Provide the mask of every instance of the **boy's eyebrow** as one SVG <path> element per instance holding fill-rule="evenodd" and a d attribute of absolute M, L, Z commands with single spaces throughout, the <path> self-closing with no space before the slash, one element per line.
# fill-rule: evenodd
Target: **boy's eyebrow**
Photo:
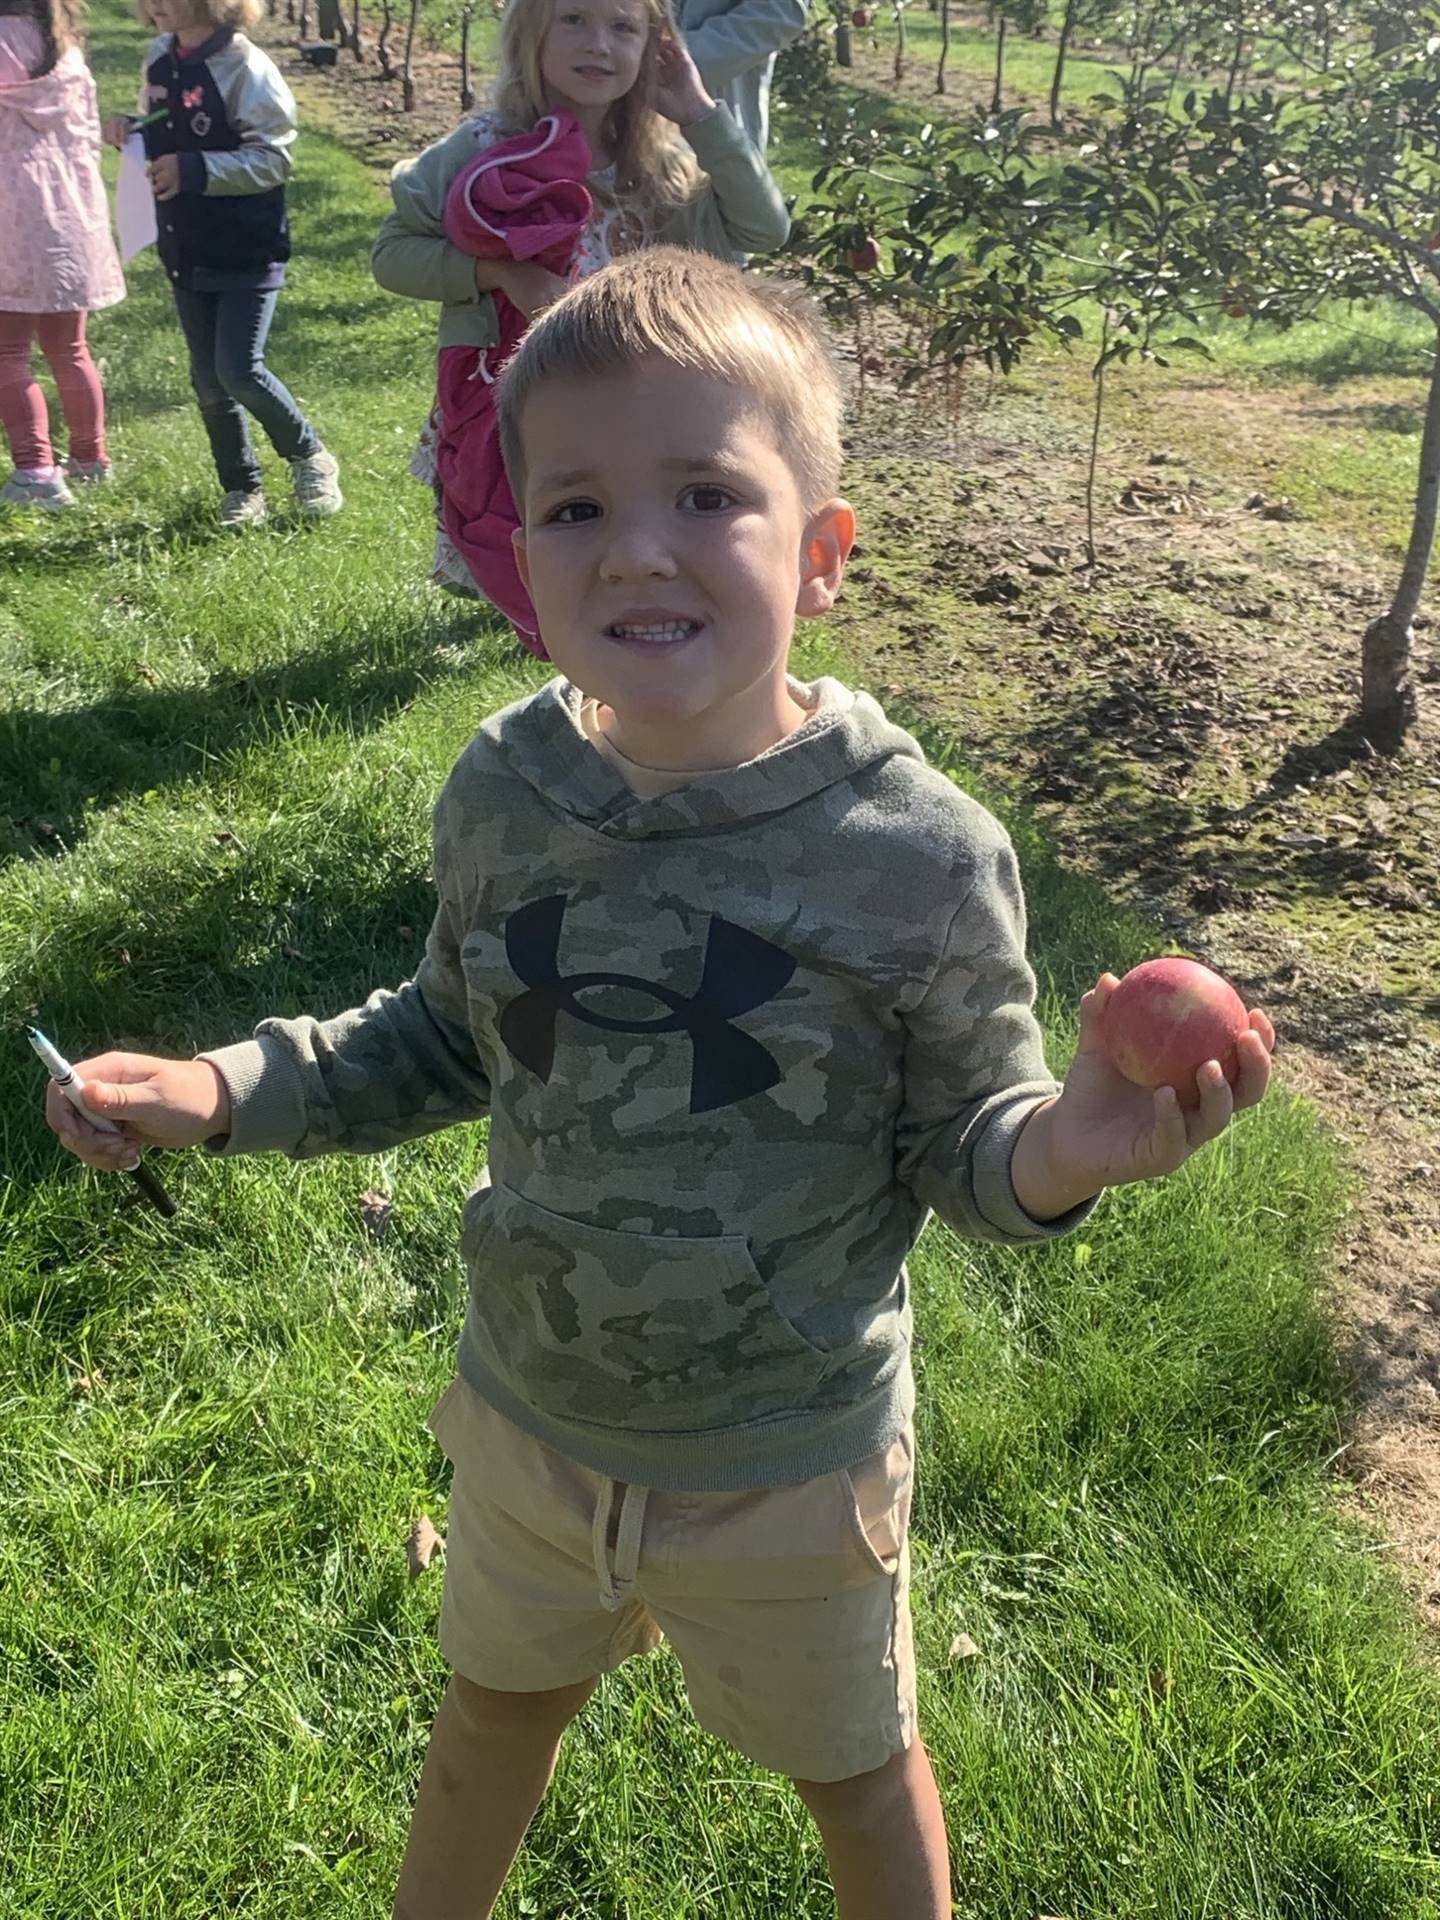
<path fill-rule="evenodd" d="M 737 477 L 742 470 L 734 461 L 724 454 L 705 455 L 672 457 L 658 462 L 662 471 L 678 473 L 723 472 Z M 594 468 L 569 469 L 541 475 L 535 484 L 537 491 L 561 490 L 593 481 L 597 476 Z"/>

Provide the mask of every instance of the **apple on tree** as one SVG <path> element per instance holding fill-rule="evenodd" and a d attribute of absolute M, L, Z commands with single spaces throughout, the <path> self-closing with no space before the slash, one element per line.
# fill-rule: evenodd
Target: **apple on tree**
<path fill-rule="evenodd" d="M 850 249 L 847 255 L 847 261 L 852 270 L 858 272 L 872 271 L 880 265 L 881 255 L 879 245 L 873 236 L 866 236 L 858 245 Z"/>
<path fill-rule="evenodd" d="M 1238 993 L 1222 977 L 1197 962 L 1178 957 L 1163 957 L 1146 962 L 1129 971 L 1118 983 L 1104 1008 L 1103 1038 L 1111 1062 L 1123 1076 L 1141 1087 L 1172 1086 L 1182 1107 L 1194 1110 L 1200 1105 L 1195 1072 L 1208 1060 L 1217 1060 L 1232 1087 L 1240 1074 L 1236 1042 L 1250 1027 L 1250 1015 Z"/>
<path fill-rule="evenodd" d="M 869 23 L 869 14 L 867 9 L 863 7 L 857 7 L 852 12 L 851 16 L 852 24 L 858 29 L 863 29 Z"/>

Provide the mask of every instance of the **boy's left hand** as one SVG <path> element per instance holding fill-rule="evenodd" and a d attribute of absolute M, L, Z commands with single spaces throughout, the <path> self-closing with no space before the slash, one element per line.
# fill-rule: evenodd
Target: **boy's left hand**
<path fill-rule="evenodd" d="M 655 111 L 683 127 L 714 110 L 716 103 L 706 89 L 693 59 L 683 41 L 675 34 L 665 30 L 659 37 L 655 59 L 651 104 Z"/>
<path fill-rule="evenodd" d="M 152 190 L 157 201 L 164 202 L 177 196 L 180 191 L 180 179 L 179 158 L 178 154 L 167 154 L 150 161 L 147 170 Z"/>
<path fill-rule="evenodd" d="M 1125 1078 L 1111 1062 L 1103 1037 L 1103 1007 L 1119 981 L 1109 972 L 1081 1000 L 1079 1042 L 1060 1096 L 1047 1111 L 1048 1152 L 1056 1179 L 1093 1190 L 1171 1174 L 1200 1147 L 1221 1134 L 1237 1112 L 1257 1104 L 1268 1090 L 1275 1039 L 1273 1026 L 1263 1011 L 1250 1010 L 1250 1030 L 1237 1041 L 1239 1076 L 1232 1089 L 1217 1060 L 1204 1063 L 1196 1075 L 1200 1107 L 1184 1110 L 1172 1088 L 1144 1089 Z"/>

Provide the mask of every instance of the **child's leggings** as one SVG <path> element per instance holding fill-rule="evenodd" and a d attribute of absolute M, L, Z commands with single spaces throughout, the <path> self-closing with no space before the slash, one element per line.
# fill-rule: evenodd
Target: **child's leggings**
<path fill-rule="evenodd" d="M 0 311 L 0 417 L 16 470 L 44 469 L 54 464 L 45 396 L 31 369 L 32 341 L 37 339 L 53 374 L 69 436 L 69 456 L 85 464 L 105 462 L 104 403 L 101 381 L 85 340 L 85 312 L 35 314 Z"/>

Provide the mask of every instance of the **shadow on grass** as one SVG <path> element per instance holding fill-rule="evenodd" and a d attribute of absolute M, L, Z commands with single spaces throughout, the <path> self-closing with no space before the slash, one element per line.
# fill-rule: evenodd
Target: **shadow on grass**
<path fill-rule="evenodd" d="M 216 499 L 196 494 L 185 498 L 171 513 L 152 517 L 137 509 L 130 517 L 120 518 L 110 512 L 101 523 L 82 510 L 42 523 L 47 537 L 42 542 L 24 538 L 0 541 L 0 569 L 23 567 L 28 573 L 67 575 L 94 562 L 98 541 L 113 558 L 143 558 L 159 548 L 171 553 L 234 540 L 235 535 L 220 526 L 216 510 L 219 488 L 216 482 Z M 26 533 L 36 523 L 21 519 L 18 511 L 0 520 L 0 532 Z"/>
<path fill-rule="evenodd" d="M 1279 379 L 1308 379 L 1321 386 L 1338 386 L 1351 379 L 1369 377 L 1428 378 L 1434 345 L 1422 336 L 1415 339 L 1357 331 L 1341 334 L 1322 347 L 1306 349 L 1302 341 L 1264 362 L 1265 374 Z"/>
<path fill-rule="evenodd" d="M 1413 404 L 1399 402 L 1364 404 L 1323 408 L 1300 407 L 1299 416 L 1307 421 L 1322 422 L 1365 431 L 1408 437 L 1418 437 L 1423 423 L 1423 409 L 1418 398 Z"/>
<path fill-rule="evenodd" d="M 84 811 L 188 780 L 220 756 L 266 740 L 307 714 L 356 732 L 375 728 L 429 685 L 470 670 L 460 643 L 503 647 L 517 643 L 492 620 L 465 601 L 437 598 L 407 635 L 415 657 L 392 665 L 376 665 L 373 642 L 350 641 L 248 673 L 215 674 L 204 686 L 170 690 L 122 689 L 83 707 L 58 711 L 22 706 L 0 713 L 0 760 L 16 771 L 6 782 L 5 803 L 16 830 L 11 848 L 0 845 L 0 865 L 20 855 L 71 851 L 84 836 Z"/>

